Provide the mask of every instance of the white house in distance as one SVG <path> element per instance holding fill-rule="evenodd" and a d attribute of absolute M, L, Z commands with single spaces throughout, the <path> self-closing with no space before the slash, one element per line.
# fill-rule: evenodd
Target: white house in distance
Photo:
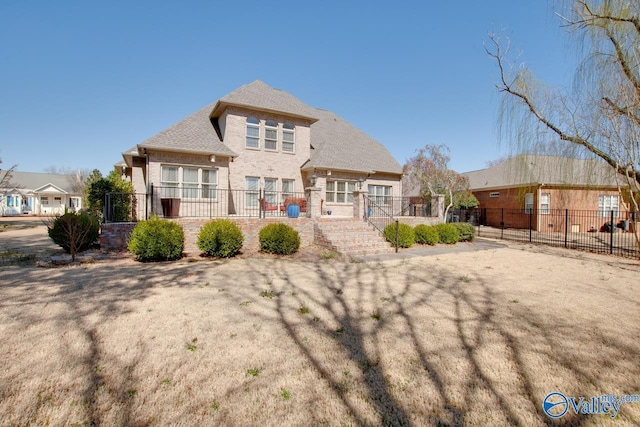
<path fill-rule="evenodd" d="M 0 215 L 4 216 L 21 215 L 55 215 L 62 214 L 66 211 L 75 211 L 82 208 L 82 195 L 74 191 L 71 176 L 58 174 L 21 172 L 14 171 L 10 180 L 10 185 L 6 188 L 0 188 Z"/>

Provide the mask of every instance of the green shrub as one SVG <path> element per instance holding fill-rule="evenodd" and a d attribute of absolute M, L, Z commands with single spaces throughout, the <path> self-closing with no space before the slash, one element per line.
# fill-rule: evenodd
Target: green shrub
<path fill-rule="evenodd" d="M 74 262 L 76 253 L 84 251 L 88 249 L 98 241 L 99 235 L 99 220 L 97 216 L 86 211 L 82 211 L 78 213 L 68 212 L 61 216 L 55 218 L 48 228 L 48 235 L 55 243 L 63 248 L 65 252 L 70 253 Z"/>
<path fill-rule="evenodd" d="M 300 243 L 299 233 L 291 227 L 282 223 L 273 223 L 262 228 L 259 233 L 259 237 L 260 247 L 263 252 L 286 255 L 294 253 L 299 249 Z"/>
<path fill-rule="evenodd" d="M 403 223 L 398 223 L 398 247 L 409 248 L 414 244 L 415 240 L 414 232 L 412 227 L 408 225 Z M 385 227 L 383 234 L 386 240 L 395 246 L 396 240 L 396 223 L 393 223 Z"/>
<path fill-rule="evenodd" d="M 434 245 L 440 242 L 439 234 L 435 227 L 423 224 L 419 224 L 414 228 L 415 242 L 421 244 Z"/>
<path fill-rule="evenodd" d="M 240 251 L 244 240 L 243 235 L 239 227 L 231 221 L 224 219 L 210 221 L 203 226 L 199 233 L 197 242 L 199 250 L 210 256 L 221 257 L 226 258 L 236 256 Z"/>
<path fill-rule="evenodd" d="M 184 232 L 181 226 L 177 223 L 167 220 L 160 219 L 156 217 L 152 217 L 151 219 L 139 222 L 134 228 L 130 237 L 128 245 L 128 250 L 136 255 L 137 260 L 142 261 L 174 260 L 181 258 L 184 244 Z"/>
<path fill-rule="evenodd" d="M 469 223 L 464 222 L 460 223 L 454 223 L 450 224 L 457 228 L 459 232 L 459 241 L 466 241 L 471 242 L 474 240 L 476 231 L 474 226 Z"/>
<path fill-rule="evenodd" d="M 454 244 L 458 242 L 460 238 L 460 234 L 457 228 L 453 225 L 449 223 L 443 223 L 435 225 L 436 230 L 438 231 L 439 237 L 441 243 L 450 244 Z"/>

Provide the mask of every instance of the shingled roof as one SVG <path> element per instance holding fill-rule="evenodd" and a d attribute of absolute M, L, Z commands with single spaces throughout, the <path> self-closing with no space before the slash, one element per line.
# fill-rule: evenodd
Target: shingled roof
<path fill-rule="evenodd" d="M 610 166 L 600 161 L 589 159 L 579 159 L 555 156 L 535 155 L 519 155 L 507 159 L 495 165 L 485 169 L 463 173 L 469 180 L 470 189 L 474 191 L 514 187 L 545 185 L 591 187 L 616 187 L 616 176 Z"/>
<path fill-rule="evenodd" d="M 11 175 L 10 184 L 12 184 L 11 188 L 16 188 L 22 191 L 32 191 L 40 189 L 50 184 L 67 193 L 73 194 L 74 192 L 72 182 L 72 177 L 69 175 L 45 173 L 37 173 L 13 171 Z"/>
<path fill-rule="evenodd" d="M 205 107 L 172 126 L 139 144 L 138 149 L 151 148 L 184 152 L 195 152 L 234 157 L 239 155 L 232 151 L 220 140 L 213 123 L 229 106 L 265 111 L 301 118 L 311 123 L 311 142 L 312 148 L 310 158 L 302 168 L 306 170 L 316 168 L 342 170 L 371 173 L 378 172 L 401 174 L 403 169 L 384 146 L 332 112 L 311 107 L 285 91 L 272 88 L 261 81 L 257 80 L 233 91 L 216 102 Z M 129 154 L 130 150 L 122 155 Z"/>

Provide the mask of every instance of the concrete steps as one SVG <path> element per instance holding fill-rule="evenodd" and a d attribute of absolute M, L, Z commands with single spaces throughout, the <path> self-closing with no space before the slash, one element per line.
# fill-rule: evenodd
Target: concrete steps
<path fill-rule="evenodd" d="M 363 221 L 352 219 L 339 219 L 320 219 L 316 222 L 314 231 L 315 237 L 315 243 L 320 246 L 344 255 L 355 256 L 361 256 L 376 255 L 394 252 L 394 248 L 372 227 Z"/>

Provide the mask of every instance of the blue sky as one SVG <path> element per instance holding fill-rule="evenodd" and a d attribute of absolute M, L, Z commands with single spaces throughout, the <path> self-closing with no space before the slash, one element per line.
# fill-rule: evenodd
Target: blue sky
<path fill-rule="evenodd" d="M 451 150 L 451 168 L 462 172 L 482 168 L 505 152 L 505 140 L 499 147 L 496 126 L 500 97 L 495 88 L 498 69 L 482 48 L 492 30 L 510 37 L 513 51 L 523 51 L 518 61 L 526 63 L 540 79 L 564 86 L 570 79 L 574 59 L 553 10 L 554 1 L 504 0 L 441 2 L 419 1 L 193 1 L 71 1 L 5 0 L 0 3 L 0 157 L 4 168 L 16 163 L 20 171 L 43 172 L 47 167 L 100 169 L 105 174 L 121 159 L 120 153 L 237 88 L 258 79 L 275 88 L 285 90 L 312 106 L 331 110 L 386 145 L 401 165 L 425 144 L 447 144 Z"/>

